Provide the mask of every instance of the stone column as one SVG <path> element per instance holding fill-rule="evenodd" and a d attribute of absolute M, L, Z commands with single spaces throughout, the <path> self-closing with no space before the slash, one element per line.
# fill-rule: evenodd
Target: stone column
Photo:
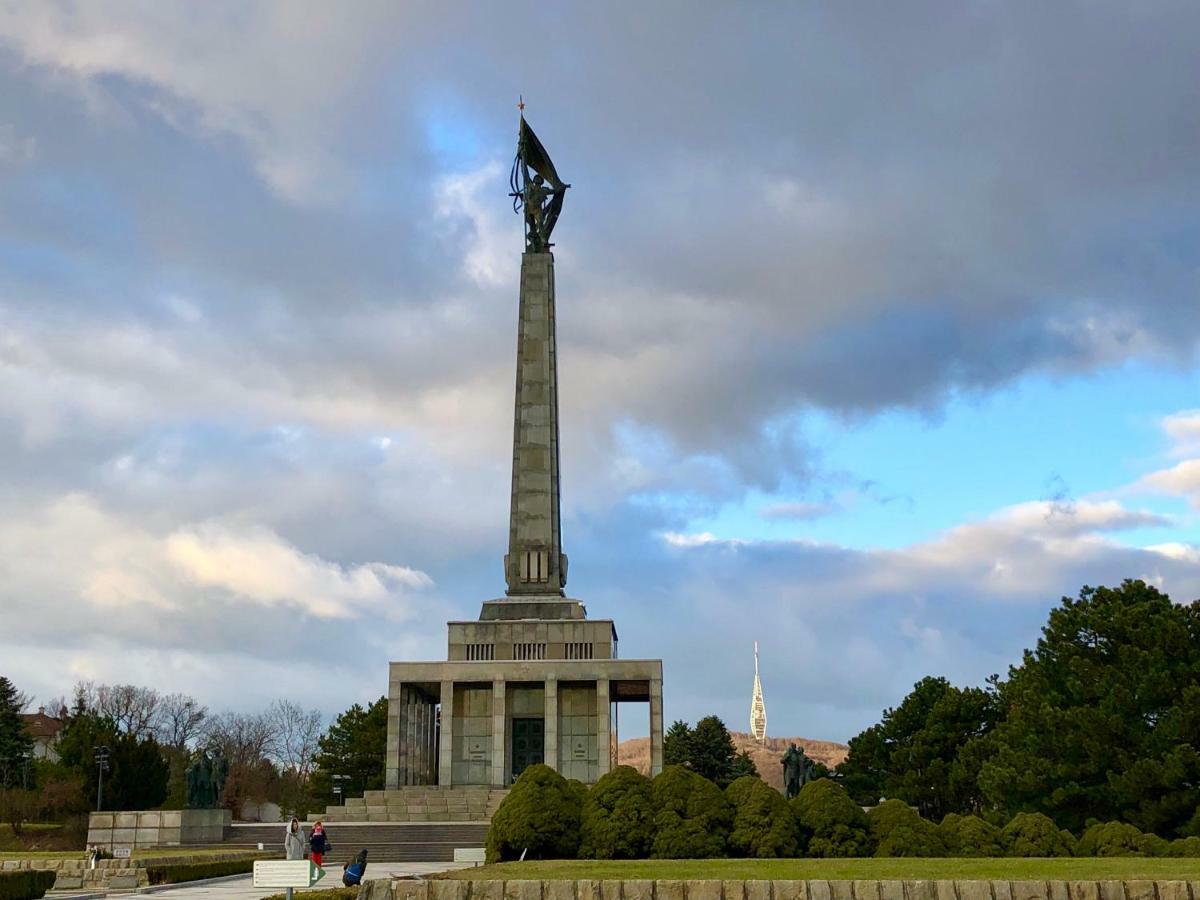
<path fill-rule="evenodd" d="M 651 778 L 661 773 L 663 766 L 663 721 L 662 698 L 662 681 L 660 677 L 650 680 L 650 714 Z"/>
<path fill-rule="evenodd" d="M 454 695 L 454 681 L 442 681 L 440 691 L 441 713 L 441 722 L 439 739 L 438 784 L 442 787 L 452 787 L 453 739 Z"/>
<path fill-rule="evenodd" d="M 402 731 L 404 744 L 404 785 L 415 785 L 415 778 L 419 763 L 419 758 L 416 738 L 415 691 L 411 686 L 405 689 L 405 701 L 403 705 L 404 727 Z"/>
<path fill-rule="evenodd" d="M 426 717 L 431 705 L 426 701 L 424 692 L 421 693 L 416 711 L 416 745 L 420 747 L 421 765 L 418 771 L 418 779 L 415 784 L 427 785 L 430 780 L 430 723 Z"/>
<path fill-rule="evenodd" d="M 601 777 L 610 771 L 611 723 L 610 682 L 607 678 L 596 681 L 597 729 L 596 735 L 597 749 L 597 777 Z"/>
<path fill-rule="evenodd" d="M 558 750 L 558 717 L 557 676 L 551 675 L 546 678 L 544 685 L 544 763 L 551 768 L 558 772 L 559 755 Z"/>
<path fill-rule="evenodd" d="M 399 787 L 401 780 L 401 734 L 400 730 L 401 706 L 400 701 L 403 684 L 398 681 L 390 681 L 389 687 L 386 754 L 385 779 L 385 788 L 392 789 Z"/>
<path fill-rule="evenodd" d="M 498 678 L 493 681 L 493 711 L 492 734 L 493 742 L 491 760 L 491 782 L 493 787 L 504 788 L 508 786 L 507 744 L 506 699 L 506 683 L 504 679 Z"/>

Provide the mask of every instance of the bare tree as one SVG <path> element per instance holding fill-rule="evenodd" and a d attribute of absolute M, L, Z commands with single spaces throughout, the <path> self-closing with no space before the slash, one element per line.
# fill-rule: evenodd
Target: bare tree
<path fill-rule="evenodd" d="M 183 751 L 195 742 L 202 734 L 208 714 L 208 708 L 189 696 L 181 693 L 175 693 L 160 697 L 155 724 L 155 732 L 159 743 Z"/>
<path fill-rule="evenodd" d="M 274 730 L 268 718 L 265 714 L 247 714 L 226 712 L 206 718 L 203 734 L 205 742 L 218 748 L 231 765 L 252 766 L 265 759 L 274 757 Z"/>
<path fill-rule="evenodd" d="M 281 768 L 292 773 L 303 783 L 307 780 L 323 729 L 323 715 L 317 710 L 305 710 L 288 700 L 280 699 L 271 703 L 266 715 L 274 734 L 272 755 Z"/>
<path fill-rule="evenodd" d="M 113 685 L 101 685 L 95 688 L 95 711 L 112 719 L 119 731 L 141 738 L 154 734 L 162 697 L 154 689 L 125 684 Z"/>

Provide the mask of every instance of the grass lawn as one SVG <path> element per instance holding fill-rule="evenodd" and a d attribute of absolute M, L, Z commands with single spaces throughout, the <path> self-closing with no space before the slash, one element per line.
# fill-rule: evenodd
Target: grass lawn
<path fill-rule="evenodd" d="M 792 880 L 824 879 L 839 880 L 864 879 L 1062 880 L 1119 880 L 1123 879 L 1200 880 L 1200 859 L 1152 858 L 1071 858 L 1060 859 L 1018 858 L 869 858 L 861 859 L 788 859 L 770 860 L 734 859 L 606 861 L 576 860 L 511 862 L 447 872 L 431 877 L 461 879 L 747 879 Z"/>
<path fill-rule="evenodd" d="M 355 900 L 359 890 L 359 886 L 343 887 L 328 889 L 305 890 L 302 892 L 305 900 Z M 285 894 L 281 893 L 262 898 L 264 900 L 285 900 Z M 301 893 L 298 889 L 297 894 Z"/>

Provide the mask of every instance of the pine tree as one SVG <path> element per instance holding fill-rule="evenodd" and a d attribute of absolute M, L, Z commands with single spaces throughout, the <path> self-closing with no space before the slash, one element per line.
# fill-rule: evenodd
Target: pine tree
<path fill-rule="evenodd" d="M 28 733 L 20 716 L 22 701 L 16 687 L 6 677 L 0 676 L 0 782 L 5 788 L 21 786 L 24 761 L 32 756 L 33 741 Z"/>

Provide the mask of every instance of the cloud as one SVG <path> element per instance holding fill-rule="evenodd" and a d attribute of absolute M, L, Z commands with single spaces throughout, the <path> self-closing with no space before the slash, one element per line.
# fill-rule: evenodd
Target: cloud
<path fill-rule="evenodd" d="M 1156 471 L 1143 476 L 1134 488 L 1139 488 L 1188 498 L 1193 506 L 1200 506 L 1200 459 L 1187 459 L 1169 468 Z"/>
<path fill-rule="evenodd" d="M 297 606 L 320 618 L 359 618 L 366 614 L 382 612 L 384 603 L 403 591 L 433 586 L 427 574 L 409 568 L 373 562 L 347 569 L 309 554 L 302 554 L 265 528 L 233 529 L 219 523 L 208 523 L 172 533 L 165 540 L 165 557 L 182 574 L 200 586 L 221 588 L 234 595 L 270 607 Z"/>
<path fill-rule="evenodd" d="M 60 650 L 87 648 L 100 641 L 117 646 L 149 640 L 156 653 L 174 649 L 191 654 L 254 654 L 263 633 L 294 645 L 261 651 L 265 658 L 302 651 L 309 642 L 303 630 L 338 623 L 340 627 L 366 627 L 366 621 L 402 623 L 434 604 L 420 596 L 434 587 L 428 575 L 409 567 L 379 562 L 340 564 L 303 552 L 264 526 L 238 521 L 197 522 L 160 533 L 134 518 L 107 510 L 86 494 L 72 494 L 0 523 L 0 598 L 10 619 L 0 646 L 56 643 Z M 120 653 L 108 660 L 107 677 L 119 680 Z M 363 636 L 366 646 L 373 643 L 368 629 Z"/>
<path fill-rule="evenodd" d="M 800 503 L 786 503 L 770 504 L 759 509 L 758 515 L 763 518 L 771 520 L 775 519 L 794 520 L 810 520 L 825 517 L 833 512 L 838 508 L 833 504 L 828 502 L 814 503 L 804 502 Z"/>
<path fill-rule="evenodd" d="M 292 676 L 295 659 L 321 659 L 347 627 L 363 645 L 356 659 L 329 663 L 348 691 L 381 691 L 388 658 L 441 656 L 444 623 L 500 589 L 506 511 L 520 227 L 506 196 L 517 93 L 571 188 L 556 236 L 563 473 L 575 584 L 592 607 L 620 618 L 627 651 L 666 655 L 677 712 L 741 711 L 746 690 L 719 664 L 759 635 L 781 681 L 792 664 L 806 694 L 774 703 L 837 737 L 896 700 L 906 681 L 937 670 L 968 681 L 1004 667 L 1035 633 L 1048 602 L 1079 585 L 1141 573 L 1188 594 L 1194 583 L 1186 534 L 1143 549 L 1120 544 L 1119 530 L 1163 525 L 1158 515 L 1097 500 L 1015 506 L 893 551 L 804 543 L 730 543 L 692 524 L 751 491 L 801 498 L 836 465 L 801 424 L 813 409 L 851 426 L 897 408 L 936 416 L 947 396 L 980 396 L 1033 373 L 1067 377 L 1128 362 L 1191 366 L 1200 329 L 1195 286 L 1200 140 L 1192 85 L 1197 9 L 961 8 L 922 3 L 897 9 L 787 7 L 764 19 L 731 8 L 691 17 L 669 3 L 628 15 L 582 6 L 548 20 L 540 6 L 241 5 L 134 2 L 101 8 L 71 2 L 0 9 L 0 589 L 16 627 L 0 647 L 27 680 L 55 671 L 168 673 L 179 688 L 252 703 Z M 1165 423 L 1181 464 L 1194 457 L 1192 411 Z M 820 510 L 766 499 L 764 516 L 794 518 Z M 1195 494 L 1182 469 L 1146 485 Z M 542 46 L 572 51 L 520 54 L 533 20 Z"/>

